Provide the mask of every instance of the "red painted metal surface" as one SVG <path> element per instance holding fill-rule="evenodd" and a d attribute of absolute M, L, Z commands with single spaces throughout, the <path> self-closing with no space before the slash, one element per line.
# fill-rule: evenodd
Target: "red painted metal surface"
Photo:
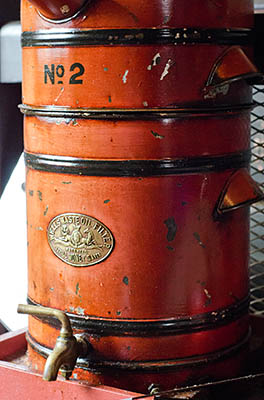
<path fill-rule="evenodd" d="M 216 378 L 237 374 L 243 362 L 249 331 L 248 308 L 248 207 L 240 207 L 233 185 L 229 199 L 238 209 L 221 216 L 216 214 L 217 206 L 226 193 L 227 184 L 237 171 L 243 171 L 239 185 L 243 191 L 243 198 L 252 197 L 252 186 L 248 177 L 251 89 L 246 78 L 259 76 L 248 58 L 250 51 L 248 43 L 234 48 L 229 34 L 252 27 L 253 6 L 251 1 L 239 1 L 239 14 L 233 0 L 222 3 L 206 1 L 203 8 L 194 1 L 187 2 L 183 1 L 152 2 L 148 1 L 93 2 L 77 17 L 61 25 L 46 21 L 24 0 L 22 4 L 24 60 L 23 111 L 25 115 L 25 142 L 27 174 L 29 281 L 29 301 L 35 304 L 61 309 L 70 315 L 75 333 L 86 332 L 93 349 L 90 360 L 79 360 L 75 376 L 92 383 L 114 385 L 146 392 L 150 383 L 159 383 L 166 388 L 196 380 L 207 375 Z M 30 317 L 28 340 L 30 359 L 38 371 L 42 370 L 48 350 L 54 346 L 59 329 L 54 322 Z M 235 48 L 236 68 L 229 62 Z M 112 250 L 102 256 L 101 248 Z M 211 85 L 209 93 L 204 90 L 207 84 Z M 227 43 L 222 36 L 229 36 Z"/>
<path fill-rule="evenodd" d="M 111 387 L 103 386 L 97 387 L 88 385 L 86 382 L 69 381 L 65 381 L 58 377 L 58 382 L 44 382 L 41 376 L 34 371 L 34 364 L 31 368 L 25 354 L 26 346 L 25 334 L 23 330 L 6 334 L 0 336 L 0 391 L 2 400 L 10 400 L 11 397 L 14 400 L 32 400 L 39 398 L 42 400 L 61 400 L 65 398 L 83 400 L 91 399 L 92 400 L 99 400 L 103 399 L 110 400 L 119 400 L 126 399 L 140 395 L 139 393 L 124 391 Z M 18 359 L 13 355 L 18 352 L 22 357 Z M 8 357 L 9 361 L 3 361 Z"/>
<path fill-rule="evenodd" d="M 236 28 L 249 28 L 253 27 L 254 21 L 254 7 L 252 1 L 248 0 L 222 0 L 221 4 L 217 1 L 206 1 L 202 6 L 195 0 L 189 0 L 187 4 L 185 0 L 169 0 L 165 2 L 156 1 L 152 2 L 141 0 L 135 1 L 127 0 L 109 1 L 105 0 L 97 1 L 95 0 L 89 4 L 84 14 L 76 19 L 70 21 L 63 27 L 96 28 L 116 28 L 121 26 L 134 28 L 137 27 L 180 27 L 184 28 L 189 27 Z M 44 21 L 38 15 L 36 11 L 27 0 L 22 0 L 22 14 L 24 30 L 33 30 L 54 28 L 54 24 Z M 47 1 L 38 2 L 43 6 Z M 54 4 L 59 3 L 55 0 Z"/>

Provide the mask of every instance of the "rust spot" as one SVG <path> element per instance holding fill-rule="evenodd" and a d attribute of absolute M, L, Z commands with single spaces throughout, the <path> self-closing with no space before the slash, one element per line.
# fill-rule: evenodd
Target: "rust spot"
<path fill-rule="evenodd" d="M 201 247 L 206 248 L 205 244 L 201 241 L 199 234 L 196 232 L 194 232 L 193 235 L 194 237 L 198 242 Z"/>
<path fill-rule="evenodd" d="M 168 229 L 167 238 L 168 241 L 171 242 L 175 239 L 176 234 L 177 230 L 177 225 L 176 225 L 174 217 L 171 217 L 164 221 L 164 223 Z"/>

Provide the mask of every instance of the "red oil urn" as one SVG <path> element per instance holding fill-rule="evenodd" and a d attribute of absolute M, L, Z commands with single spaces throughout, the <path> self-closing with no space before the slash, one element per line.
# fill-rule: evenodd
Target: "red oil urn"
<path fill-rule="evenodd" d="M 251 60 L 253 5 L 251 0 L 198 1 L 194 0 L 122 0 L 64 1 L 22 0 L 23 102 L 21 109 L 25 116 L 25 157 L 27 169 L 28 255 L 29 275 L 28 306 L 20 306 L 19 312 L 31 313 L 27 337 L 30 361 L 37 371 L 44 371 L 44 379 L 55 380 L 59 370 L 67 378 L 82 379 L 94 384 L 104 384 L 145 392 L 152 383 L 165 389 L 209 378 L 215 379 L 239 374 L 250 333 L 248 313 L 249 296 L 248 279 L 249 204 L 264 198 L 258 187 L 249 175 L 250 149 L 250 111 L 252 107 L 251 84 L 262 79 Z"/>

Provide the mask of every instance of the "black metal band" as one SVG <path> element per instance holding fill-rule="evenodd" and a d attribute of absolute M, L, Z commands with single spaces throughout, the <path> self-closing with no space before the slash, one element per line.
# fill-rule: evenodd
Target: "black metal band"
<path fill-rule="evenodd" d="M 56 106 L 50 106 L 34 107 L 24 104 L 19 106 L 21 112 L 27 116 L 38 116 L 52 118 L 79 119 L 102 120 L 146 120 L 173 119 L 197 117 L 216 117 L 220 115 L 225 115 L 225 117 L 250 111 L 256 104 L 250 104 L 223 106 L 199 107 L 200 106 L 184 108 L 172 108 L 134 109 L 92 109 L 80 108 L 76 109 Z"/>
<path fill-rule="evenodd" d="M 71 157 L 47 155 L 43 154 L 35 154 L 25 153 L 25 160 L 26 166 L 32 169 L 40 171 L 74 175 L 85 176 L 125 177 L 141 177 L 178 175 L 183 174 L 217 172 L 226 170 L 243 168 L 249 165 L 251 155 L 249 150 L 246 151 L 216 156 L 189 157 L 178 159 L 144 160 L 107 161 L 105 160 L 91 160 L 75 158 Z"/>
<path fill-rule="evenodd" d="M 248 313 L 249 301 L 248 297 L 226 308 L 194 316 L 187 318 L 152 321 L 124 320 L 113 320 L 104 318 L 84 317 L 69 313 L 67 313 L 70 319 L 73 329 L 83 330 L 87 333 L 92 335 L 107 336 L 134 336 L 147 337 L 184 334 L 189 334 L 197 332 L 211 330 L 235 321 Z M 60 324 L 56 319 L 44 317 L 35 317 L 59 330 Z M 28 304 L 40 306 L 39 305 L 28 298 Z"/>
<path fill-rule="evenodd" d="M 90 29 L 86 30 L 74 29 L 54 29 L 34 31 L 25 31 L 22 35 L 22 47 L 43 47 L 74 46 L 78 47 L 82 46 L 101 45 L 103 46 L 108 45 L 155 45 L 160 44 L 164 45 L 189 44 L 207 44 L 230 45 L 247 45 L 253 43 L 253 31 L 250 29 L 212 29 L 190 28 L 153 28 L 133 29 Z"/>
<path fill-rule="evenodd" d="M 169 371 L 176 371 L 179 369 L 200 367 L 209 363 L 219 362 L 238 353 L 241 349 L 247 345 L 252 331 L 249 330 L 248 334 L 240 341 L 232 346 L 220 350 L 213 353 L 209 353 L 202 355 L 176 359 L 161 360 L 141 361 L 122 361 L 102 360 L 91 357 L 86 359 L 78 358 L 77 360 L 76 367 L 88 371 L 97 373 L 103 371 L 112 370 L 122 371 L 139 372 L 143 373 L 146 372 L 157 373 Z M 27 332 L 26 338 L 28 343 L 32 349 L 45 358 L 47 358 L 53 350 L 39 343 Z"/>

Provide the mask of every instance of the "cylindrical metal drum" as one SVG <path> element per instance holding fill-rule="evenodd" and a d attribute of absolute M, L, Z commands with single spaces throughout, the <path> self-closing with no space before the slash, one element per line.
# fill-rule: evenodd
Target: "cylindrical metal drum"
<path fill-rule="evenodd" d="M 250 156 L 249 141 L 250 137 L 251 81 L 260 77 L 249 59 L 253 10 L 252 2 L 247 0 L 217 2 L 205 1 L 202 6 L 195 0 L 155 1 L 121 0 L 114 2 L 105 0 L 89 2 L 71 17 L 58 22 L 58 12 L 43 15 L 26 0 L 22 4 L 24 69 L 23 104 L 21 108 L 25 116 L 25 156 L 27 168 L 29 303 L 62 310 L 68 314 L 75 333 L 86 334 L 91 346 L 88 357 L 78 358 L 74 378 L 146 392 L 151 383 L 160 384 L 164 389 L 210 377 L 217 378 L 238 374 L 249 336 L 248 305 L 248 205 L 264 197 L 248 174 Z M 30 361 L 40 371 L 58 336 L 58 325 L 53 319 L 32 316 L 29 322 L 28 338 Z"/>

